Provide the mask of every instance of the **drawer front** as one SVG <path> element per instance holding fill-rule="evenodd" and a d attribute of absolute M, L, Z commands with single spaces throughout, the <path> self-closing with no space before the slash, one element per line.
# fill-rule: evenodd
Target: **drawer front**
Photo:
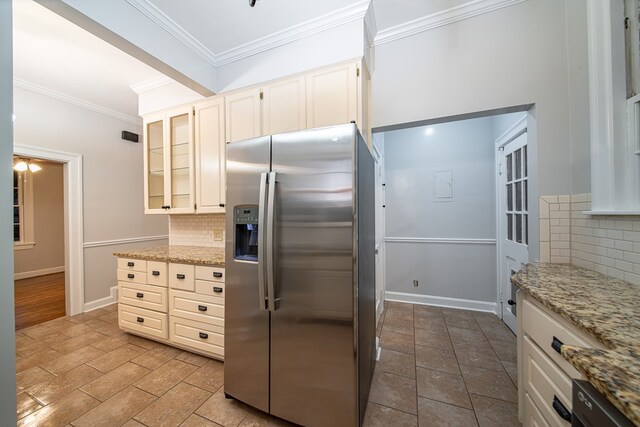
<path fill-rule="evenodd" d="M 556 405 L 561 405 L 570 413 L 572 408 L 571 379 L 560 370 L 526 335 L 523 339 L 524 355 L 524 378 L 523 378 L 525 389 L 536 406 L 540 410 L 544 417 L 551 426 L 566 427 L 570 426 L 570 422 L 563 419 L 554 408 L 554 401 L 557 400 Z"/>
<path fill-rule="evenodd" d="M 204 295 L 216 297 L 220 299 L 219 304 L 224 305 L 225 284 L 221 282 L 213 282 L 200 280 L 196 279 L 195 286 L 195 292 L 199 294 Z"/>
<path fill-rule="evenodd" d="M 147 334 L 159 338 L 168 339 L 168 318 L 167 314 L 148 310 L 142 308 L 130 306 L 123 304 L 119 304 L 118 310 L 119 314 L 119 326 L 124 329 Z"/>
<path fill-rule="evenodd" d="M 194 291 L 195 287 L 195 266 L 186 264 L 171 264 L 169 266 L 169 278 L 168 283 L 171 288 L 190 291 Z"/>
<path fill-rule="evenodd" d="M 147 283 L 151 285 L 167 287 L 168 285 L 168 270 L 167 263 L 163 262 L 149 261 L 147 263 Z"/>
<path fill-rule="evenodd" d="M 170 315 L 179 317 L 222 327 L 224 327 L 224 305 L 220 304 L 221 298 L 209 296 L 188 292 L 178 291 L 171 289 L 169 293 L 169 299 Z"/>
<path fill-rule="evenodd" d="M 125 270 L 117 269 L 117 280 L 120 282 L 125 282 L 143 284 L 147 284 L 147 277 L 146 272 L 135 271 L 131 270 Z"/>
<path fill-rule="evenodd" d="M 568 375 L 575 378 L 580 378 L 580 375 L 560 353 L 559 347 L 560 343 L 585 347 L 592 347 L 594 346 L 582 339 L 562 325 L 557 321 L 527 300 L 523 300 L 522 314 L 523 318 L 523 326 L 525 334 L 529 335 L 536 344 Z"/>
<path fill-rule="evenodd" d="M 160 311 L 166 313 L 168 305 L 167 298 L 167 289 L 162 287 L 121 282 L 119 284 L 119 302 L 122 304 L 126 304 L 151 310 Z"/>
<path fill-rule="evenodd" d="M 528 393 L 525 393 L 525 399 L 524 406 L 525 404 L 524 415 L 525 418 L 524 423 L 524 427 L 550 427 L 548 423 L 547 423 L 538 409 L 532 401 Z"/>
<path fill-rule="evenodd" d="M 224 356 L 224 328 L 211 325 L 180 318 L 171 317 L 170 324 L 170 341 L 220 357 Z"/>
<path fill-rule="evenodd" d="M 147 261 L 141 260 L 133 259 L 117 258 L 117 268 L 124 270 L 133 271 L 146 272 L 147 266 Z"/>
<path fill-rule="evenodd" d="M 206 280 L 218 282 L 225 282 L 225 270 L 224 268 L 204 266 L 196 266 L 196 279 L 201 280 Z"/>

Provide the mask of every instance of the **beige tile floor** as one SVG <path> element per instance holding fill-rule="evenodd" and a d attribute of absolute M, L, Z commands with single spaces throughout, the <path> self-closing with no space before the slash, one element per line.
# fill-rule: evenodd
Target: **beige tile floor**
<path fill-rule="evenodd" d="M 223 392 L 223 363 L 125 333 L 117 327 L 116 305 L 72 317 L 65 317 L 16 331 L 17 369 L 18 426 L 212 426 L 249 426 L 288 425 L 283 421 L 270 417 L 239 402 L 225 399 Z M 515 385 L 515 338 L 495 316 L 462 311 L 389 303 L 379 329 L 383 349 L 381 359 L 377 366 L 365 422 L 366 426 L 518 426 Z"/>

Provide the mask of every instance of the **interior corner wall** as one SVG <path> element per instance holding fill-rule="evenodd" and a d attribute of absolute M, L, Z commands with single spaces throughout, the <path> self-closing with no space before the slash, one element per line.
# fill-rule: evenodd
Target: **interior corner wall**
<path fill-rule="evenodd" d="M 218 67 L 217 73 L 218 92 L 223 92 L 267 81 L 355 58 L 360 58 L 364 54 L 363 50 L 364 24 L 362 20 L 356 20 L 312 35 Z"/>
<path fill-rule="evenodd" d="M 142 145 L 122 140 L 120 136 L 122 129 L 142 134 L 142 127 L 118 119 L 20 88 L 15 88 L 14 109 L 16 115 L 14 140 L 16 144 L 83 155 L 83 200 L 84 244 L 100 242 L 104 246 L 84 248 L 85 261 L 84 265 L 85 303 L 110 296 L 110 287 L 116 285 L 116 269 L 106 275 L 100 266 L 109 265 L 114 258 L 106 245 L 122 248 L 118 240 L 163 235 L 168 235 L 168 221 L 165 215 L 144 215 L 144 203 Z M 100 251 L 103 256 L 92 256 L 93 251 Z M 162 243 L 155 241 L 146 244 L 151 245 Z"/>
<path fill-rule="evenodd" d="M 566 1 L 570 1 L 572 13 L 582 12 L 587 6 L 575 0 L 529 0 L 485 14 L 433 29 L 391 42 L 376 46 L 376 71 L 372 77 L 373 97 L 372 127 L 379 127 L 520 105 L 535 104 L 537 111 L 540 194 L 569 194 L 571 190 L 571 132 L 570 121 L 573 117 L 576 126 L 589 126 L 583 110 L 571 111 L 569 90 L 588 92 L 588 87 L 582 79 L 569 81 L 568 50 L 572 59 L 584 61 L 584 57 L 573 52 L 584 47 L 582 42 L 570 46 L 579 37 L 586 41 L 586 27 L 572 27 L 571 37 L 567 39 L 567 16 Z M 584 64 L 573 63 L 572 70 Z"/>
<path fill-rule="evenodd" d="M 42 170 L 32 174 L 34 223 L 34 240 L 36 244 L 33 248 L 29 249 L 14 251 L 14 274 L 31 272 L 65 266 L 64 248 L 64 182 L 63 165 L 58 163 L 41 163 Z"/>
<path fill-rule="evenodd" d="M 13 102 L 12 27 L 12 1 L 0 1 L 0 94 L 0 162 L 0 200 L 5 200 L 0 205 L 0 344 L 0 402 L 0 414 L 2 414 L 2 423 L 8 426 L 16 425 L 16 370 L 14 302 L 13 265 L 12 195 L 12 188 L 13 176 L 12 171 L 13 137 L 12 122 Z"/>

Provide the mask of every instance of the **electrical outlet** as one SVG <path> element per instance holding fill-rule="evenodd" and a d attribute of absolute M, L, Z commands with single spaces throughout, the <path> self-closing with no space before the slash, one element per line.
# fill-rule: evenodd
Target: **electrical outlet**
<path fill-rule="evenodd" d="M 419 281 L 417 280 L 413 280 L 413 285 L 414 287 L 418 287 L 419 285 Z"/>
<path fill-rule="evenodd" d="M 219 229 L 217 230 L 214 229 L 213 232 L 213 237 L 214 241 L 222 241 L 223 239 L 223 231 Z"/>

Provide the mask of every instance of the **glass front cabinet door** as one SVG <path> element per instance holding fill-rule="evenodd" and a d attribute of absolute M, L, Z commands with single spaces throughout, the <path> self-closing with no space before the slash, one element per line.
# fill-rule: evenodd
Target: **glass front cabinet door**
<path fill-rule="evenodd" d="M 186 107 L 145 116 L 144 121 L 145 213 L 150 214 L 194 213 L 194 166 L 193 151 L 194 143 L 193 120 L 193 107 Z"/>

